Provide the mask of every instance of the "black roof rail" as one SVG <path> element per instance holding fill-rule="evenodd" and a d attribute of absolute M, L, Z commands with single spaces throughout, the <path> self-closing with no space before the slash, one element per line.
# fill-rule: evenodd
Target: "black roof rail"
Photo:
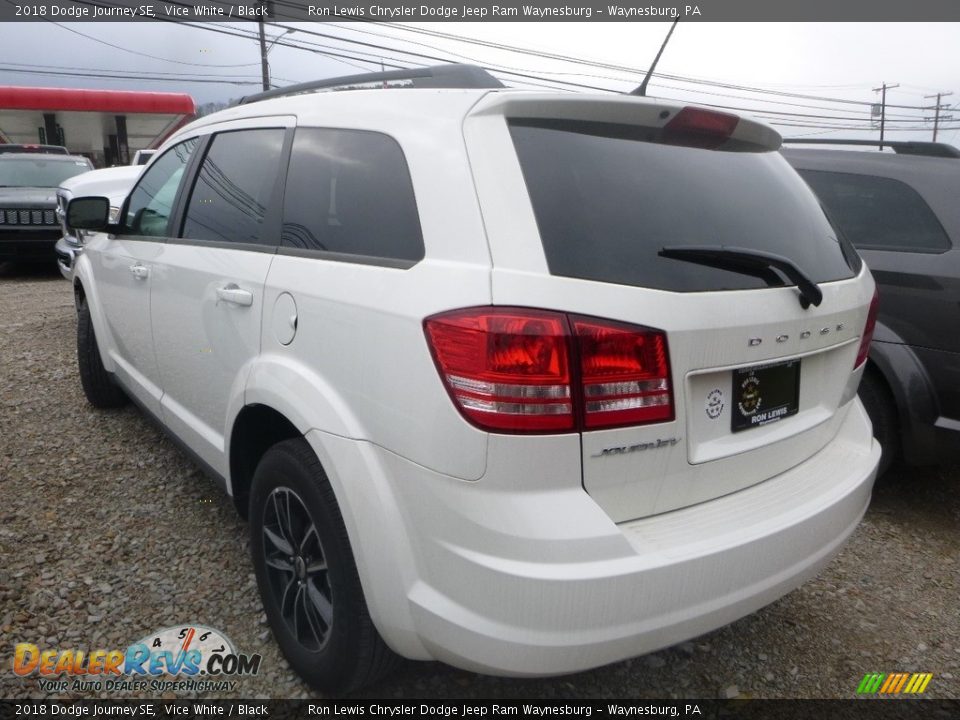
<path fill-rule="evenodd" d="M 944 143 L 923 141 L 884 141 L 883 146 L 888 146 L 899 154 L 903 154 L 947 158 L 960 158 L 960 150 L 952 145 Z M 804 138 L 784 138 L 782 144 L 838 145 L 878 147 L 879 142 L 874 140 L 854 139 L 842 139 L 834 138 L 826 139 Z"/>
<path fill-rule="evenodd" d="M 478 66 L 466 64 L 445 64 L 435 66 L 380 72 L 358 74 L 307 82 L 274 89 L 241 98 L 238 104 L 247 104 L 275 98 L 308 93 L 322 90 L 345 89 L 367 89 L 381 82 L 383 88 L 398 87 L 476 89 L 486 89 L 505 88 L 503 84 L 488 72 Z"/>

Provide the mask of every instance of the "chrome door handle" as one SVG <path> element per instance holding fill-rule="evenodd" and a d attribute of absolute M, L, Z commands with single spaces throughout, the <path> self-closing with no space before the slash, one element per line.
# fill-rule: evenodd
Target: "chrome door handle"
<path fill-rule="evenodd" d="M 130 272 L 132 273 L 134 277 L 140 280 L 148 279 L 149 273 L 149 268 L 141 264 L 137 263 L 129 267 Z"/>
<path fill-rule="evenodd" d="M 253 302 L 253 294 L 249 291 L 243 289 L 233 283 L 231 283 L 223 287 L 217 288 L 216 293 L 219 300 L 241 306 L 251 306 Z"/>

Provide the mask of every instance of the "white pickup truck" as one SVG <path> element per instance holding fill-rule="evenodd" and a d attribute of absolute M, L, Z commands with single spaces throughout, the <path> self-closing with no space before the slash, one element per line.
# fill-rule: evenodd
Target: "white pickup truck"
<path fill-rule="evenodd" d="M 85 240 L 84 231 L 68 228 L 64 220 L 67 205 L 73 197 L 93 195 L 108 197 L 110 204 L 111 220 L 115 220 L 124 200 L 143 170 L 144 164 L 135 164 L 128 166 L 122 166 L 89 171 L 63 181 L 57 190 L 57 214 L 63 234 L 55 246 L 58 268 L 65 279 L 71 280 L 76 256 L 82 251 Z"/>

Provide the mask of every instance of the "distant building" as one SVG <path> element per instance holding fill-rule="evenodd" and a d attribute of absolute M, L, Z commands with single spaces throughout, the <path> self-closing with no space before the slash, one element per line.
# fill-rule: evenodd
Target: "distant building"
<path fill-rule="evenodd" d="M 37 143 L 63 145 L 73 152 L 87 156 L 99 167 L 128 164 L 136 150 L 156 147 L 173 132 L 194 117 L 196 108 L 193 98 L 187 94 L 177 93 L 0 86 L 0 143 Z"/>

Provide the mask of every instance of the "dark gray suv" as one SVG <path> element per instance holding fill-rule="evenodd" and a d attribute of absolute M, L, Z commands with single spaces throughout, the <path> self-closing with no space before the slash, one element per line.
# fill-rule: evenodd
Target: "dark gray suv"
<path fill-rule="evenodd" d="M 815 191 L 837 227 L 858 249 L 874 275 L 880 291 L 879 316 L 860 395 L 874 423 L 875 433 L 883 448 L 882 472 L 898 455 L 912 465 L 956 460 L 960 454 L 960 152 L 952 146 L 934 143 L 889 143 L 896 152 L 799 148 L 787 140 L 783 154 Z"/>
<path fill-rule="evenodd" d="M 22 153 L 0 153 L 0 262 L 8 260 L 53 259 L 54 246 L 61 234 L 60 221 L 56 214 L 57 207 L 56 188 L 66 179 L 92 170 L 93 166 L 87 158 L 80 156 L 30 151 Z"/>

